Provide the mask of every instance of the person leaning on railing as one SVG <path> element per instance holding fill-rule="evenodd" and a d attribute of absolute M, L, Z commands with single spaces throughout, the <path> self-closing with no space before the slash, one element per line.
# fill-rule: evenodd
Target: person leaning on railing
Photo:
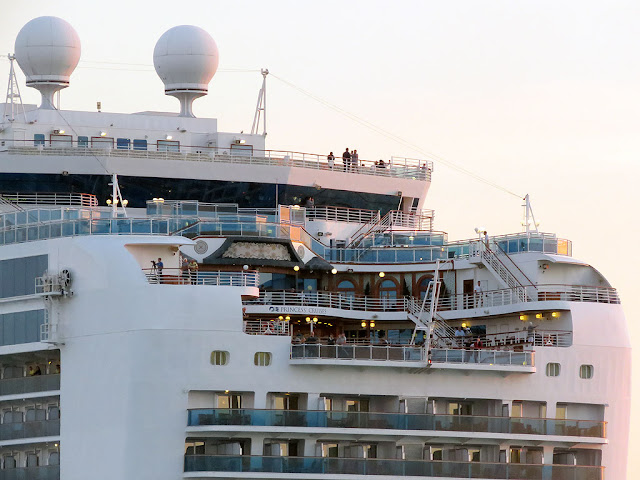
<path fill-rule="evenodd" d="M 197 283 L 198 269 L 198 264 L 196 260 L 192 260 L 189 264 L 188 268 L 191 281 L 191 284 L 194 285 Z"/>

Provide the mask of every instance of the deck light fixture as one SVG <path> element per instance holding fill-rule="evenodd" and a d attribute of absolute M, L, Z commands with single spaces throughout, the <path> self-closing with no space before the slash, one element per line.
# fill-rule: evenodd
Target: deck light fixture
<path fill-rule="evenodd" d="M 525 321 L 527 320 L 527 316 L 523 314 L 522 313 L 519 317 L 519 318 L 521 321 Z"/>
<path fill-rule="evenodd" d="M 310 317 L 306 317 L 305 319 L 306 323 L 310 323 L 311 322 L 311 318 Z"/>
<path fill-rule="evenodd" d="M 112 200 L 110 198 L 106 200 L 107 205 L 111 205 L 112 204 Z"/>
<path fill-rule="evenodd" d="M 105 131 L 101 131 L 100 134 L 101 137 L 106 137 L 107 133 Z"/>
<path fill-rule="evenodd" d="M 337 269 L 335 268 L 334 267 L 331 271 L 331 273 L 335 275 L 336 273 L 337 275 Z"/>
<path fill-rule="evenodd" d="M 536 319 L 541 319 L 543 318 L 543 314 L 541 313 L 536 313 Z"/>
<path fill-rule="evenodd" d="M 283 316 L 279 316 L 278 318 L 281 322 L 284 318 Z"/>
<path fill-rule="evenodd" d="M 128 203 L 128 199 L 123 199 L 122 204 L 125 208 L 127 206 L 129 202 Z"/>
<path fill-rule="evenodd" d="M 386 277 L 385 276 L 385 272 L 381 272 L 383 271 L 379 272 L 379 274 L 378 274 L 380 278 Z"/>
<path fill-rule="evenodd" d="M 297 265 L 296 264 L 293 268 L 294 271 L 298 272 L 300 269 L 301 268 Z"/>
<path fill-rule="evenodd" d="M 290 320 L 290 316 L 288 314 L 285 318 L 286 321 L 289 321 Z"/>
<path fill-rule="evenodd" d="M 313 317 L 313 322 L 316 323 L 318 322 L 318 318 L 317 317 Z"/>
<path fill-rule="evenodd" d="M 361 325 L 364 329 L 367 325 L 366 321 L 362 321 L 361 324 Z"/>
<path fill-rule="evenodd" d="M 371 320 L 369 324 L 369 325 L 371 328 L 375 327 L 375 321 Z"/>
<path fill-rule="evenodd" d="M 560 313 L 558 312 L 552 312 L 551 316 L 554 318 L 558 318 L 560 315 Z"/>
<path fill-rule="evenodd" d="M 167 140 L 172 140 L 173 137 L 170 135 L 166 135 L 165 138 Z"/>

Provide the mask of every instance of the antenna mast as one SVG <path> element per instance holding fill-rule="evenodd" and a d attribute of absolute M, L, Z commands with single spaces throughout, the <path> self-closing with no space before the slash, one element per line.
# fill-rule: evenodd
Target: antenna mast
<path fill-rule="evenodd" d="M 11 108 L 10 109 L 8 118 L 9 122 L 14 122 L 17 116 L 21 111 L 23 118 L 25 124 L 26 122 L 26 116 L 20 93 L 18 84 L 15 73 L 14 62 L 16 58 L 14 54 L 8 54 L 7 56 L 10 62 L 10 70 L 7 90 L 5 107 L 2 120 L 3 122 L 7 116 L 7 107 Z"/>
<path fill-rule="evenodd" d="M 525 203 L 522 207 L 525 207 L 525 220 L 524 225 L 528 237 L 532 233 L 539 233 L 538 229 L 538 225 L 536 222 L 531 205 L 530 201 L 529 194 L 524 197 Z M 533 223 L 533 228 L 530 227 L 532 221 Z"/>
<path fill-rule="evenodd" d="M 261 69 L 261 73 L 263 77 L 262 87 L 260 89 L 255 113 L 252 127 L 251 134 L 258 134 L 259 127 L 261 115 L 262 116 L 263 130 L 262 135 L 266 136 L 267 132 L 266 131 L 266 80 L 269 73 L 268 69 Z"/>

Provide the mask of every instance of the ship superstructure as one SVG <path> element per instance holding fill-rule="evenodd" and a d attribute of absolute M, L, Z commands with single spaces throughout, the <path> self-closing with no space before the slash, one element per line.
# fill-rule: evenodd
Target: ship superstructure
<path fill-rule="evenodd" d="M 54 93 L 65 86 L 79 58 L 80 41 L 66 21 L 45 16 L 28 23 L 17 37 L 15 58 L 27 76 L 27 84 L 42 90 L 41 106 L 6 102 L 0 132 L 0 478 L 80 479 L 147 478 L 283 478 L 296 479 L 431 478 L 615 480 L 625 478 L 630 402 L 630 340 L 617 292 L 594 267 L 572 257 L 572 242 L 544 232 L 527 220 L 525 232 L 453 241 L 435 227 L 433 211 L 425 209 L 434 164 L 405 158 L 350 162 L 324 155 L 266 149 L 265 134 L 220 133 L 216 120 L 193 118 L 191 102 L 205 93 L 218 64 L 217 47 L 207 33 L 194 27 L 175 27 L 160 38 L 153 59 L 167 92 L 180 100 L 181 114 L 150 112 L 130 114 L 57 110 Z"/>

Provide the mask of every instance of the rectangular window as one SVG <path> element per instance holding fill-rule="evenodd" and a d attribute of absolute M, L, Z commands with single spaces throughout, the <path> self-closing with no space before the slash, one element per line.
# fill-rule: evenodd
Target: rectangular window
<path fill-rule="evenodd" d="M 78 136 L 78 147 L 81 148 L 88 148 L 89 144 L 89 140 L 87 136 Z"/>
<path fill-rule="evenodd" d="M 130 143 L 130 139 L 126 138 L 117 138 L 116 143 L 116 148 L 119 149 L 128 150 L 129 148 Z"/>
<path fill-rule="evenodd" d="M 34 146 L 44 146 L 45 144 L 45 135 L 43 134 L 34 134 Z"/>
<path fill-rule="evenodd" d="M 230 148 L 231 148 L 231 155 L 238 156 L 242 156 L 249 157 L 253 156 L 253 146 L 244 144 L 232 144 Z"/>
<path fill-rule="evenodd" d="M 178 152 L 180 151 L 180 143 L 179 141 L 167 140 L 158 140 L 157 143 L 157 151 Z"/>
<path fill-rule="evenodd" d="M 133 142 L 133 150 L 139 150 L 146 151 L 147 149 L 147 140 L 143 139 L 134 139 Z"/>
<path fill-rule="evenodd" d="M 331 411 L 333 408 L 333 403 L 331 398 L 324 398 L 324 407 L 325 411 Z"/>
<path fill-rule="evenodd" d="M 52 134 L 50 137 L 50 144 L 52 147 L 63 148 L 68 148 L 72 146 L 72 135 L 56 134 Z"/>
<path fill-rule="evenodd" d="M 448 407 L 448 415 L 472 415 L 472 404 L 470 403 L 453 402 L 449 402 Z"/>
<path fill-rule="evenodd" d="M 516 401 L 515 400 L 512 404 L 512 408 L 511 417 L 522 417 L 523 415 L 523 407 L 522 402 Z"/>
<path fill-rule="evenodd" d="M 232 409 L 238 409 L 242 408 L 242 398 L 241 394 L 227 393 L 217 395 L 217 408 Z"/>
<path fill-rule="evenodd" d="M 558 403 L 556 407 L 556 419 L 567 419 L 567 405 Z"/>
<path fill-rule="evenodd" d="M 322 446 L 322 456 L 325 457 L 338 457 L 338 444 L 336 443 L 323 443 Z"/>
<path fill-rule="evenodd" d="M 346 400 L 346 411 L 355 412 L 369 412 L 369 399 L 356 399 L 352 400 Z"/>
<path fill-rule="evenodd" d="M 111 137 L 106 137 L 99 136 L 101 137 L 91 137 L 91 144 L 92 148 L 107 149 L 113 149 L 114 139 Z"/>
<path fill-rule="evenodd" d="M 284 394 L 286 395 L 276 395 L 274 398 L 274 408 L 277 410 L 298 410 L 299 399 L 298 395 L 290 395 Z"/>
<path fill-rule="evenodd" d="M 510 463 L 521 463 L 522 454 L 522 450 L 523 449 L 515 447 L 517 448 L 512 447 L 510 450 Z"/>

